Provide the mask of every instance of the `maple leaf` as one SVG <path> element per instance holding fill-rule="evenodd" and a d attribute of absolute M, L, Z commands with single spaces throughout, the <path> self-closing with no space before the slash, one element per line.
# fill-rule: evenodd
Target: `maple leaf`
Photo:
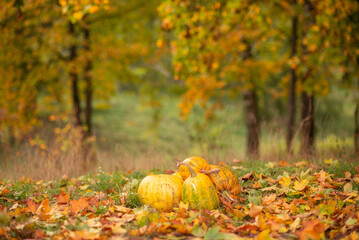
<path fill-rule="evenodd" d="M 44 199 L 41 204 L 39 208 L 41 212 L 41 215 L 48 214 L 50 212 L 51 208 L 49 205 L 49 199 L 47 198 L 48 199 Z"/>
<path fill-rule="evenodd" d="M 37 204 L 32 200 L 28 198 L 27 200 L 26 198 L 27 208 L 26 210 L 34 214 L 36 213 L 38 208 L 39 208 L 40 204 Z"/>
<path fill-rule="evenodd" d="M 324 233 L 325 229 L 325 224 L 318 221 L 320 220 L 316 219 L 315 220 L 311 220 L 307 221 L 303 224 L 303 230 L 299 232 L 295 233 L 300 239 L 300 240 L 319 239 L 317 240 L 321 239 Z"/>
<path fill-rule="evenodd" d="M 305 179 L 305 180 L 300 181 L 302 182 L 296 181 L 294 183 L 293 189 L 298 191 L 302 191 L 303 190 L 307 187 L 309 182 L 307 182 L 309 181 Z"/>
<path fill-rule="evenodd" d="M 261 206 L 256 206 L 252 203 L 251 202 L 251 207 L 249 211 L 248 212 L 249 216 L 253 217 L 253 218 L 259 215 L 262 211 L 263 207 Z"/>
<path fill-rule="evenodd" d="M 266 205 L 267 205 L 275 201 L 277 197 L 276 194 L 271 194 L 267 196 L 264 196 L 262 199 L 263 204 Z"/>
<path fill-rule="evenodd" d="M 65 192 L 66 191 L 61 191 L 61 193 L 55 196 L 58 203 L 63 204 L 65 204 L 69 202 L 70 200 L 70 195 Z"/>
<path fill-rule="evenodd" d="M 279 181 L 279 185 L 280 184 L 288 188 L 289 188 L 289 187 L 291 183 L 291 179 L 287 177 L 283 177 L 282 180 Z"/>
<path fill-rule="evenodd" d="M 89 207 L 89 205 L 85 198 L 81 198 L 77 200 L 71 200 L 70 203 L 71 212 L 75 215 Z"/>

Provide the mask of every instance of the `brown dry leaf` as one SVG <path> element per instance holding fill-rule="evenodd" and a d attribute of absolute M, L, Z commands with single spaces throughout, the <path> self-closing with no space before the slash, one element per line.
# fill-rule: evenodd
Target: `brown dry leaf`
<path fill-rule="evenodd" d="M 88 207 L 89 207 L 89 205 L 85 198 L 81 198 L 78 200 L 71 200 L 70 202 L 70 206 L 71 212 L 75 215 L 84 210 Z"/>
<path fill-rule="evenodd" d="M 274 185 L 272 186 L 260 189 L 262 191 L 275 191 L 279 188 L 278 187 Z"/>
<path fill-rule="evenodd" d="M 114 205 L 114 209 L 116 212 L 127 213 L 131 212 L 132 210 L 132 209 L 124 207 L 125 206 L 119 205 L 121 206 L 117 205 Z"/>
<path fill-rule="evenodd" d="M 262 211 L 263 207 L 261 206 L 255 206 L 252 202 L 251 204 L 251 208 L 248 212 L 249 216 L 253 217 L 253 218 L 259 215 Z"/>
<path fill-rule="evenodd" d="M 296 218 L 295 221 L 294 221 L 290 224 L 290 228 L 292 232 L 297 231 L 295 230 L 299 227 L 301 220 L 300 218 Z"/>
<path fill-rule="evenodd" d="M 171 174 L 175 173 L 175 171 L 168 169 L 164 170 L 164 173 L 167 174 Z"/>
<path fill-rule="evenodd" d="M 136 218 L 135 214 L 124 214 L 121 218 L 126 222 L 130 222 L 134 220 Z"/>
<path fill-rule="evenodd" d="M 102 225 L 98 218 L 93 218 L 88 220 L 87 221 L 86 223 L 89 227 L 94 228 L 98 228 L 102 226 Z"/>
<path fill-rule="evenodd" d="M 343 188 L 344 193 L 349 193 L 353 191 L 353 188 L 351 183 L 346 183 Z"/>
<path fill-rule="evenodd" d="M 345 171 L 345 178 L 346 180 L 350 180 L 351 178 L 351 174 L 348 170 L 346 173 Z"/>
<path fill-rule="evenodd" d="M 252 171 L 247 174 L 239 178 L 245 181 L 248 180 L 252 180 L 254 178 L 253 173 L 254 175 L 254 171 Z"/>
<path fill-rule="evenodd" d="M 115 234 L 124 234 L 128 231 L 126 229 L 122 227 L 123 225 L 124 224 L 120 222 L 118 223 L 117 223 L 113 225 L 111 225 L 111 231 Z"/>

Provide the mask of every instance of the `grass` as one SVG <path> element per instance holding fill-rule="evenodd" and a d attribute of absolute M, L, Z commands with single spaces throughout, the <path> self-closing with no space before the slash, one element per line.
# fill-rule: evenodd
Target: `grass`
<path fill-rule="evenodd" d="M 246 143 L 246 131 L 242 108 L 242 102 L 234 100 L 224 102 L 224 107 L 216 112 L 215 120 L 211 122 L 204 121 L 202 117 L 202 109 L 194 108 L 194 113 L 185 121 L 180 120 L 177 105 L 180 99 L 175 97 L 163 96 L 161 100 L 161 107 L 154 109 L 149 106 L 149 99 L 132 93 L 123 93 L 112 98 L 106 110 L 100 107 L 95 108 L 93 122 L 96 141 L 90 145 L 96 146 L 93 152 L 97 160 L 96 164 L 80 162 L 82 146 L 77 130 L 70 127 L 66 124 L 61 123 L 57 134 L 54 134 L 54 123 L 45 123 L 35 143 L 22 145 L 20 149 L 14 151 L 8 161 L 0 163 L 0 175 L 6 178 L 18 179 L 22 176 L 31 177 L 35 179 L 53 179 L 64 175 L 71 176 L 78 176 L 90 172 L 95 173 L 100 166 L 104 172 L 129 171 L 146 171 L 152 169 L 175 169 L 175 162 L 193 155 L 200 155 L 212 163 L 224 162 L 228 164 L 240 160 L 241 164 L 254 159 L 248 159 L 245 153 Z M 332 158 L 342 161 L 348 161 L 354 158 L 352 151 L 351 127 L 335 124 L 338 120 L 323 114 L 317 117 L 317 123 L 326 123 L 317 127 L 316 155 L 305 157 L 313 163 Z M 284 120 L 277 116 L 272 116 L 272 121 L 268 122 L 263 119 L 261 130 L 261 155 L 260 160 L 264 162 L 271 161 L 298 161 L 304 157 L 298 154 L 299 144 L 299 138 L 295 141 L 294 155 L 290 156 L 286 154 L 283 124 Z M 342 117 L 345 124 L 351 119 L 347 106 Z M 323 112 L 327 107 L 324 101 L 318 111 Z M 47 147 L 44 151 L 42 143 Z"/>

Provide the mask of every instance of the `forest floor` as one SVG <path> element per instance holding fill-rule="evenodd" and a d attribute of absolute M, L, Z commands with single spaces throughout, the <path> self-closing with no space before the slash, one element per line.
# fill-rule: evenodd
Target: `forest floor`
<path fill-rule="evenodd" d="M 285 161 L 264 163 L 260 161 L 238 162 L 227 167 L 238 177 L 241 187 L 241 191 L 238 202 L 229 202 L 222 198 L 220 207 L 215 210 L 193 210 L 182 202 L 170 212 L 159 212 L 147 206 L 142 205 L 137 195 L 137 187 L 145 175 L 164 173 L 160 170 L 133 172 L 119 172 L 107 173 L 100 170 L 95 174 L 84 175 L 76 178 L 63 177 L 49 181 L 40 180 L 36 181 L 26 177 L 16 180 L 0 179 L 0 239 L 24 238 L 83 239 L 263 239 L 358 239 L 359 227 L 359 164 L 354 162 L 341 162 L 331 159 L 314 164 L 304 161 L 290 163 Z"/>

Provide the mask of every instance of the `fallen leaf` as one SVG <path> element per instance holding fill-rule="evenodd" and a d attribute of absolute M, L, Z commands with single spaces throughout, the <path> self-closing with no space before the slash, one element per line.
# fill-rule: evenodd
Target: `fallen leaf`
<path fill-rule="evenodd" d="M 60 191 L 62 192 L 56 196 L 54 197 L 56 197 L 56 201 L 61 204 L 65 204 L 69 202 L 70 200 L 70 194 L 68 194 L 64 191 Z"/>
<path fill-rule="evenodd" d="M 254 171 L 252 171 L 250 172 L 245 175 L 239 178 L 245 181 L 248 180 L 252 180 L 254 178 L 253 173 L 254 175 Z"/>
<path fill-rule="evenodd" d="M 308 180 L 305 179 L 305 180 L 300 181 L 302 182 L 296 181 L 294 183 L 293 189 L 297 191 L 301 191 L 305 189 L 308 185 L 309 181 L 308 183 Z"/>
<path fill-rule="evenodd" d="M 264 196 L 262 199 L 263 204 L 266 205 L 267 205 L 275 201 L 277 197 L 276 194 L 271 194 L 267 196 Z"/>
<path fill-rule="evenodd" d="M 132 209 L 125 207 L 121 205 L 114 205 L 114 209 L 116 212 L 127 213 L 131 212 L 132 210 Z"/>
<path fill-rule="evenodd" d="M 353 188 L 351 183 L 346 183 L 343 188 L 344 193 L 349 193 L 353 191 Z"/>
<path fill-rule="evenodd" d="M 111 231 L 115 234 L 124 234 L 128 231 L 126 229 L 122 227 L 123 225 L 123 223 L 117 223 L 111 226 Z"/>
<path fill-rule="evenodd" d="M 318 219 L 314 219 L 316 220 L 312 220 L 306 221 L 303 225 L 303 229 L 299 232 L 296 233 L 296 234 L 300 239 L 301 240 L 314 239 L 318 240 L 322 238 L 323 235 L 324 237 L 325 225 L 325 224 L 321 222 L 320 223 Z"/>
<path fill-rule="evenodd" d="M 70 202 L 70 206 L 71 212 L 75 215 L 84 210 L 88 207 L 89 207 L 89 205 L 85 198 L 81 198 L 77 200 L 71 200 Z"/>
<path fill-rule="evenodd" d="M 287 177 L 283 177 L 282 180 L 279 181 L 279 185 L 280 184 L 288 188 L 289 188 L 289 187 L 291 183 L 291 179 Z"/>
<path fill-rule="evenodd" d="M 30 213 L 36 214 L 38 207 L 39 209 L 40 204 L 37 204 L 32 200 L 28 198 L 27 200 L 26 198 L 27 207 L 27 211 L 32 212 Z"/>
<path fill-rule="evenodd" d="M 293 232 L 297 231 L 296 230 L 300 225 L 301 220 L 299 217 L 295 219 L 290 225 L 290 230 Z"/>
<path fill-rule="evenodd" d="M 260 214 L 262 211 L 263 207 L 261 206 L 256 206 L 252 203 L 251 202 L 251 207 L 249 211 L 248 212 L 249 216 L 253 217 L 253 218 Z"/>

